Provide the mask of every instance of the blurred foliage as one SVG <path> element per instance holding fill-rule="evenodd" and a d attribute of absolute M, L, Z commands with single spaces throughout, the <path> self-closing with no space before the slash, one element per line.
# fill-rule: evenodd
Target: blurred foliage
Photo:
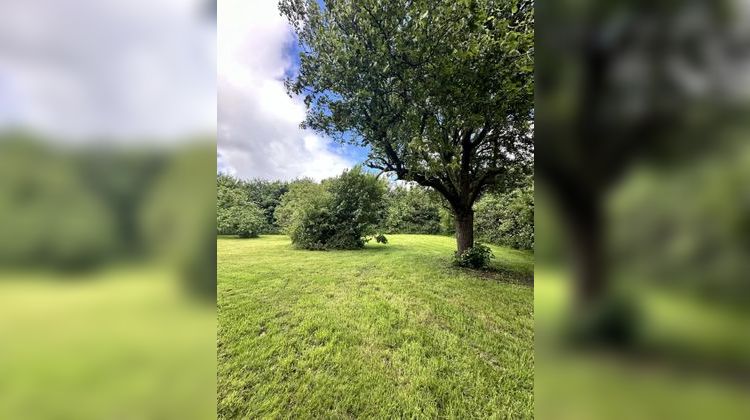
<path fill-rule="evenodd" d="M 214 186 L 215 162 L 211 145 L 199 140 L 175 149 L 95 148 L 58 145 L 24 132 L 6 132 L 0 136 L 0 235 L 0 264 L 5 267 L 62 270 L 74 274 L 107 264 L 161 259 L 182 268 L 187 285 L 197 284 L 209 297 L 214 295 L 215 279 L 212 273 L 213 268 L 214 226 Z M 204 272 L 198 278 L 192 278 L 201 268 Z"/>
<path fill-rule="evenodd" d="M 215 232 L 215 147 L 204 138 L 187 139 L 180 145 L 162 148 L 65 143 L 20 132 L 0 133 L 0 338 L 0 418 L 46 419 L 51 418 L 208 418 L 215 414 Z"/>
<path fill-rule="evenodd" d="M 750 28 L 745 1 L 561 1 L 537 1 L 537 55 L 536 136 L 537 211 L 536 334 L 538 401 L 548 418 L 748 418 L 747 394 L 748 360 L 748 215 L 747 38 Z"/>
<path fill-rule="evenodd" d="M 39 143 L 33 143 L 20 136 L 12 134 L 0 140 L 0 233 L 0 264 L 7 266 L 46 267 L 57 269 L 76 270 L 90 268 L 114 257 L 124 244 L 117 237 L 119 220 L 103 198 L 97 191 L 87 185 L 85 175 L 79 170 L 70 154 L 60 155 Z"/>
<path fill-rule="evenodd" d="M 143 234 L 148 240 L 145 245 L 153 258 L 164 260 L 178 267 L 189 290 L 204 298 L 208 302 L 213 303 L 216 291 L 215 261 L 216 207 L 216 192 L 214 180 L 216 172 L 215 156 L 209 160 L 209 155 L 215 155 L 214 145 L 210 142 L 200 141 L 183 147 L 178 151 L 170 155 L 162 175 L 154 183 L 141 207 L 141 227 Z"/>
<path fill-rule="evenodd" d="M 620 276 L 661 286 L 676 291 L 686 292 L 700 298 L 746 307 L 750 300 L 750 240 L 750 183 L 750 147 L 746 144 L 737 144 L 730 147 L 726 146 L 706 154 L 699 160 L 668 167 L 644 167 L 637 170 L 616 190 L 610 201 L 612 262 L 614 271 Z"/>

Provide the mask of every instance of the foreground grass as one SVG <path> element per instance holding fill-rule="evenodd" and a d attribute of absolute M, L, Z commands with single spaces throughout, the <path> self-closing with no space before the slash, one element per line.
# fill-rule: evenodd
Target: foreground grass
<path fill-rule="evenodd" d="M 531 417 L 533 412 L 533 286 L 517 281 L 519 273 L 529 276 L 533 265 L 531 254 L 494 247 L 499 275 L 485 276 L 452 268 L 449 263 L 455 240 L 447 237 L 412 235 L 389 235 L 389 245 L 369 244 L 364 250 L 320 252 L 294 250 L 286 236 L 270 236 L 248 240 L 218 238 L 218 415 L 222 418 L 245 417 L 331 418 L 478 417 Z"/>
<path fill-rule="evenodd" d="M 746 374 L 750 365 L 750 337 L 747 315 L 735 313 L 697 301 L 642 286 L 633 290 L 642 311 L 642 334 L 641 353 L 589 351 L 564 345 L 563 336 L 568 305 L 571 300 L 570 276 L 560 269 L 536 267 L 535 304 L 536 361 L 535 368 L 536 416 L 540 418 L 561 419 L 667 419 L 746 419 L 750 418 L 750 404 L 747 397 L 750 390 Z"/>
<path fill-rule="evenodd" d="M 110 268 L 76 278 L 64 274 L 0 271 L 0 419 L 205 419 L 215 416 L 214 350 L 215 312 L 213 307 L 187 297 L 172 273 L 159 267 L 134 266 Z"/>

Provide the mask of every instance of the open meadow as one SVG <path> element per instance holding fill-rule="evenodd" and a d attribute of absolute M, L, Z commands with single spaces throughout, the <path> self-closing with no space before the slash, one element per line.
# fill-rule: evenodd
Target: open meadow
<path fill-rule="evenodd" d="M 389 235 L 388 245 L 369 243 L 364 249 L 351 251 L 311 251 L 294 249 L 287 236 L 265 236 L 255 239 L 218 238 L 218 276 L 217 393 L 219 418 L 257 418 L 266 416 L 300 418 L 531 417 L 533 413 L 534 341 L 533 324 L 533 254 L 494 246 L 493 270 L 480 272 L 452 267 L 450 258 L 455 248 L 455 238 L 429 235 Z"/>
<path fill-rule="evenodd" d="M 74 275 L 38 270 L 0 270 L 0 419 L 52 419 L 153 418 L 205 419 L 214 417 L 214 346 L 211 339 L 215 329 L 215 312 L 213 306 L 187 296 L 182 285 L 171 270 L 142 264 L 120 266 Z"/>

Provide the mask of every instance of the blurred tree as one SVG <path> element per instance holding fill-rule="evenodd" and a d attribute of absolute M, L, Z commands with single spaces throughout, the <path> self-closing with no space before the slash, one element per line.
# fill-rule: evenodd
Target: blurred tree
<path fill-rule="evenodd" d="M 116 236 L 118 244 L 118 252 L 125 256 L 138 256 L 146 251 L 147 245 L 141 231 L 138 227 L 138 210 L 147 198 L 151 184 L 161 176 L 167 166 L 168 160 L 165 154 L 150 150 L 131 150 L 127 149 L 103 151 L 86 149 L 74 156 L 76 165 L 82 174 L 82 181 L 99 197 L 107 212 L 111 213 L 116 223 Z"/>
<path fill-rule="evenodd" d="M 533 2 L 524 0 L 495 1 L 489 0 L 431 1 L 362 0 L 352 1 L 282 0 L 279 8 L 296 30 L 300 46 L 300 68 L 298 74 L 286 82 L 290 93 L 303 95 L 308 111 L 303 125 L 331 136 L 336 140 L 370 147 L 370 155 L 366 165 L 434 189 L 448 201 L 455 216 L 457 247 L 460 253 L 473 246 L 474 203 L 490 186 L 513 182 L 526 171 L 533 157 Z"/>
<path fill-rule="evenodd" d="M 105 201 L 87 186 L 72 153 L 66 153 L 30 137 L 8 134 L 0 138 L 0 233 L 0 264 L 74 270 L 91 268 L 115 256 L 120 243 L 117 233 L 117 220 Z"/>
<path fill-rule="evenodd" d="M 576 272 L 576 296 L 582 308 L 594 304 L 606 294 L 609 281 L 606 259 L 604 207 L 607 196 L 633 163 L 642 159 L 674 159 L 687 154 L 696 146 L 716 136 L 717 118 L 725 111 L 715 106 L 731 93 L 733 79 L 727 71 L 728 36 L 733 29 L 723 26 L 721 15 L 727 2 L 617 1 L 537 1 L 538 37 L 536 115 L 536 173 L 553 195 L 562 220 L 569 233 Z"/>

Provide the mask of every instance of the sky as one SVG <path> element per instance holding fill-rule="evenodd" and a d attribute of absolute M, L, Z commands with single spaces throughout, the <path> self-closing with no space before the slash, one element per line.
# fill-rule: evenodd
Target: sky
<path fill-rule="evenodd" d="M 364 149 L 339 145 L 320 135 L 298 128 L 306 110 L 301 99 L 288 97 L 282 82 L 285 76 L 296 73 L 297 51 L 292 29 L 277 11 L 277 0 L 220 0 L 216 10 L 214 0 L 26 0 L 5 4 L 0 15 L 0 131 L 15 128 L 27 129 L 50 140 L 73 143 L 171 144 L 198 136 L 217 137 L 217 170 L 243 178 L 290 179 L 306 176 L 317 180 L 337 174 L 367 158 Z"/>
<path fill-rule="evenodd" d="M 89 143 L 106 140 L 124 142 L 172 142 L 198 135 L 212 135 L 216 129 L 216 25 L 211 0 L 25 0 L 4 3 L 0 15 L 0 129 L 23 128 L 55 140 Z"/>
<path fill-rule="evenodd" d="M 256 178 L 285 180 L 306 177 L 318 180 L 339 174 L 343 170 L 363 161 L 367 154 L 360 148 L 340 145 L 321 135 L 299 127 L 305 115 L 305 107 L 301 98 L 288 96 L 283 83 L 284 77 L 295 72 L 298 60 L 295 39 L 291 27 L 279 13 L 276 0 L 220 0 L 218 4 L 218 56 L 217 167 L 218 171 L 246 179 Z"/>

